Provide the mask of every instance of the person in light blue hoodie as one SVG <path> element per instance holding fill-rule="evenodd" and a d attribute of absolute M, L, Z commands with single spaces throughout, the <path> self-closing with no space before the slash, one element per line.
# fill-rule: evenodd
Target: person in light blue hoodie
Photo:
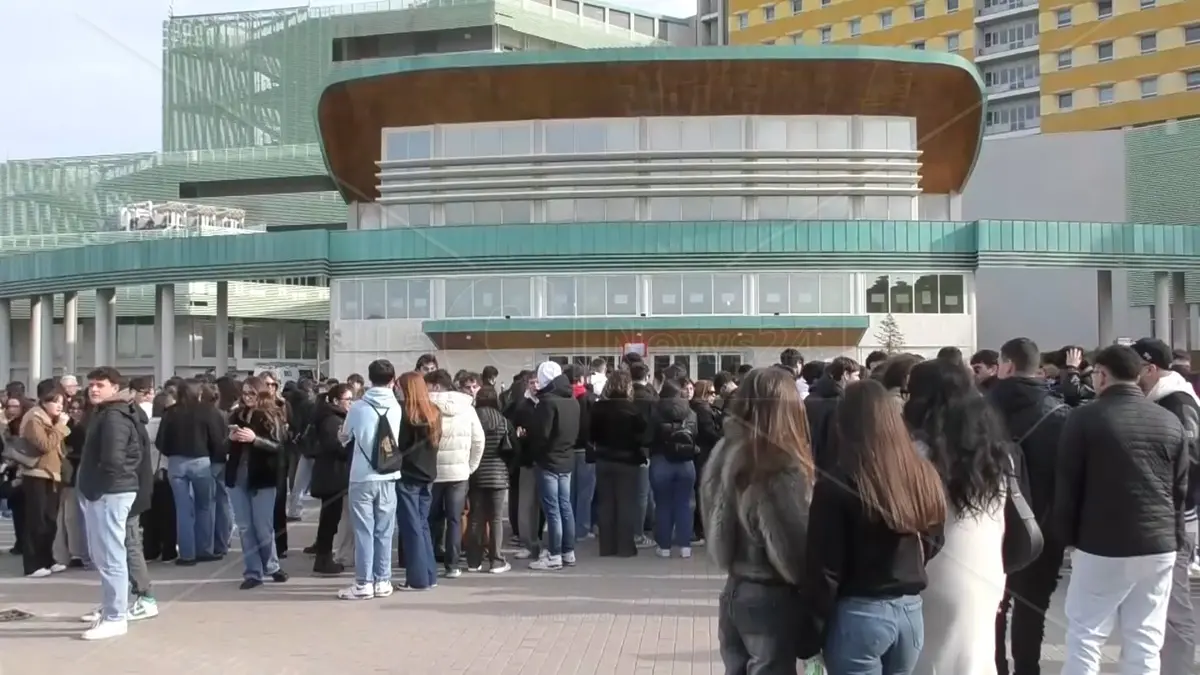
<path fill-rule="evenodd" d="M 391 434 L 389 450 L 398 448 L 397 440 L 402 422 L 402 408 L 393 391 L 396 373 L 391 361 L 381 359 L 371 363 L 368 368 L 369 389 L 351 407 L 346 417 L 341 436 L 347 442 L 352 441 L 348 500 L 350 517 L 355 543 L 355 583 L 337 593 L 340 599 L 359 600 L 389 597 L 393 591 L 391 580 L 392 555 L 391 546 L 395 525 L 397 498 L 395 483 L 401 476 L 398 466 L 377 456 L 376 450 L 381 418 L 386 417 Z"/>

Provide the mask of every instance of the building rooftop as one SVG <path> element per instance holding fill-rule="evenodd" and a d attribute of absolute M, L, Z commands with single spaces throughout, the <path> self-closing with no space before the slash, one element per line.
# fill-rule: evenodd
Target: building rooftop
<path fill-rule="evenodd" d="M 579 119 L 600 117 L 756 115 L 870 115 L 916 117 L 923 190 L 941 194 L 962 191 L 979 152 L 985 103 L 984 84 L 973 64 L 956 55 L 899 48 L 840 46 L 773 46 L 640 48 L 451 54 L 365 61 L 342 67 L 321 94 L 317 107 L 317 122 L 326 164 L 346 201 L 373 201 L 377 196 L 375 176 L 383 128 L 538 119 Z"/>

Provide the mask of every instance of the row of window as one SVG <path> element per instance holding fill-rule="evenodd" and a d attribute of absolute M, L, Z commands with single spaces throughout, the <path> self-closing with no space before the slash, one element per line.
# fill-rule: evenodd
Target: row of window
<path fill-rule="evenodd" d="M 1103 63 L 1113 61 L 1115 57 L 1114 41 L 1109 40 L 1095 43 L 1092 47 L 1095 51 L 1095 63 Z M 1146 55 L 1156 53 L 1158 49 L 1158 32 L 1149 32 L 1137 36 L 1139 54 Z M 1056 60 L 1057 70 L 1062 71 L 1071 69 L 1074 65 L 1075 48 L 1060 51 L 1056 53 Z M 1200 24 L 1185 28 L 1185 45 L 1200 44 Z"/>
<path fill-rule="evenodd" d="M 1064 28 L 1074 25 L 1074 10 L 1078 9 L 1082 10 L 1086 5 L 1082 4 L 1071 7 L 1065 7 L 1055 10 L 1055 21 L 1058 28 Z M 1111 18 L 1114 14 L 1114 0 L 1095 0 L 1094 5 L 1097 19 L 1104 19 Z M 1139 10 L 1147 10 L 1157 7 L 1157 0 L 1138 0 Z"/>
<path fill-rule="evenodd" d="M 544 277 L 544 307 L 537 310 L 538 279 L 531 277 L 451 277 L 442 281 L 442 318 L 502 318 L 614 316 L 746 315 L 751 277 L 740 273 L 645 274 L 648 302 L 641 299 L 639 276 L 630 274 L 573 276 L 551 275 Z M 853 273 L 761 273 L 757 275 L 757 315 L 853 314 Z M 866 290 L 863 306 L 868 313 L 931 314 L 959 314 L 965 312 L 963 274 L 893 274 L 877 276 Z M 366 279 L 337 281 L 337 313 L 341 320 L 412 319 L 431 318 L 433 283 L 430 279 Z"/>
<path fill-rule="evenodd" d="M 911 150 L 916 148 L 915 122 L 907 118 L 840 116 L 691 116 L 685 117 L 610 118 L 577 120 L 555 120 L 446 125 L 385 130 L 383 156 L 385 160 L 409 160 L 555 154 L 579 154 L 613 152 L 656 151 L 829 149 L 834 150 L 859 149 Z M 645 140 L 640 139 L 644 123 Z"/>
<path fill-rule="evenodd" d="M 786 6 L 790 11 L 790 15 L 797 15 L 803 13 L 807 8 L 831 6 L 834 0 L 791 0 Z M 927 16 L 926 2 L 918 0 L 907 5 L 910 22 L 923 21 Z M 763 22 L 769 23 L 774 21 L 780 16 L 775 5 L 771 5 L 761 8 Z M 889 9 L 878 13 L 881 29 L 890 28 L 893 24 L 893 10 Z M 736 14 L 737 30 L 746 29 L 750 24 L 750 13 L 747 11 Z M 952 14 L 957 12 L 961 6 L 959 0 L 946 0 L 947 13 Z M 852 36 L 858 36 L 852 29 L 857 21 L 861 31 L 861 18 L 850 19 L 852 30 Z"/>
<path fill-rule="evenodd" d="M 985 134 L 997 134 L 1038 128 L 1040 124 L 1040 100 L 1035 99 L 1029 101 L 1019 102 L 1002 102 L 994 106 L 990 106 L 986 112 L 985 123 Z"/>
<path fill-rule="evenodd" d="M 450 203 L 439 206 L 427 204 L 388 205 L 369 216 L 359 216 L 358 229 L 388 229 L 410 227 L 547 223 L 581 222 L 690 221 L 790 220 L 913 220 L 914 196 L 869 196 L 857 197 L 830 195 L 826 196 L 767 196 L 752 198 L 731 196 L 652 197 L 641 207 L 637 198 L 572 199 L 544 200 L 544 216 L 537 213 L 540 203 L 528 201 L 497 201 Z M 945 195 L 922 195 L 916 198 L 917 209 L 916 220 L 951 220 L 949 198 Z"/>
<path fill-rule="evenodd" d="M 1142 100 L 1156 98 L 1160 91 L 1160 75 L 1138 79 L 1138 97 Z M 1116 87 L 1113 83 L 1095 86 L 1095 95 L 1096 105 L 1101 106 L 1110 105 L 1117 102 Z M 1076 96 L 1077 92 L 1063 92 L 1056 95 L 1058 111 L 1069 111 L 1075 109 L 1077 103 Z M 1200 92 L 1200 70 L 1194 70 L 1183 74 L 1186 92 Z"/>

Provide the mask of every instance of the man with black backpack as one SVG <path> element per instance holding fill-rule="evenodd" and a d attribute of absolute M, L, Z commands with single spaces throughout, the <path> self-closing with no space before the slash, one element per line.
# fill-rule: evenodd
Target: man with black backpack
<path fill-rule="evenodd" d="M 392 545 L 397 501 L 395 482 L 400 478 L 400 469 L 403 458 L 397 441 L 402 423 L 402 410 L 392 388 L 397 373 L 390 361 L 381 359 L 372 362 L 367 369 L 370 386 L 359 400 L 353 403 L 346 417 L 341 440 L 352 443 L 348 498 L 351 524 L 355 539 L 355 583 L 338 592 L 338 597 L 345 600 L 361 600 L 391 596 Z"/>
<path fill-rule="evenodd" d="M 1037 374 L 1041 354 L 1036 344 L 1027 338 L 1014 338 L 1001 347 L 995 378 L 988 389 L 987 396 L 1003 416 L 1010 434 L 1020 449 L 1029 490 L 1028 500 L 1042 527 L 1045 542 L 1041 555 L 1027 567 L 1007 576 L 1007 592 L 996 623 L 996 662 L 999 675 L 1010 673 L 1005 639 L 1010 605 L 1012 610 L 1012 675 L 1039 675 L 1046 613 L 1058 583 L 1058 574 L 1064 558 L 1064 549 L 1046 526 L 1052 505 L 1059 438 L 1070 408 L 1052 392 L 1050 385 Z"/>

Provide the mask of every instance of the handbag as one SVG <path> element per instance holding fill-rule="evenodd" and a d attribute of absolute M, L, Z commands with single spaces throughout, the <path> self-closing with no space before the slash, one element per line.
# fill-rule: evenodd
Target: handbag
<path fill-rule="evenodd" d="M 1006 476 L 1007 496 L 1005 507 L 1005 527 L 1002 545 L 1002 555 L 1005 574 L 1010 574 L 1026 567 L 1039 557 L 1044 547 L 1044 535 L 1037 521 L 1036 516 L 1020 488 L 1015 463 L 1010 453 L 1009 459 L 1009 471 Z M 1015 440 L 1016 451 L 1021 451 L 1021 444 L 1047 419 L 1065 406 L 1060 405 L 1053 408 L 1036 421 L 1022 436 Z"/>
<path fill-rule="evenodd" d="M 42 455 L 35 446 L 26 439 L 18 436 L 10 436 L 4 442 L 4 447 L 0 456 L 13 462 L 20 467 L 26 469 L 32 469 L 36 467 Z"/>

